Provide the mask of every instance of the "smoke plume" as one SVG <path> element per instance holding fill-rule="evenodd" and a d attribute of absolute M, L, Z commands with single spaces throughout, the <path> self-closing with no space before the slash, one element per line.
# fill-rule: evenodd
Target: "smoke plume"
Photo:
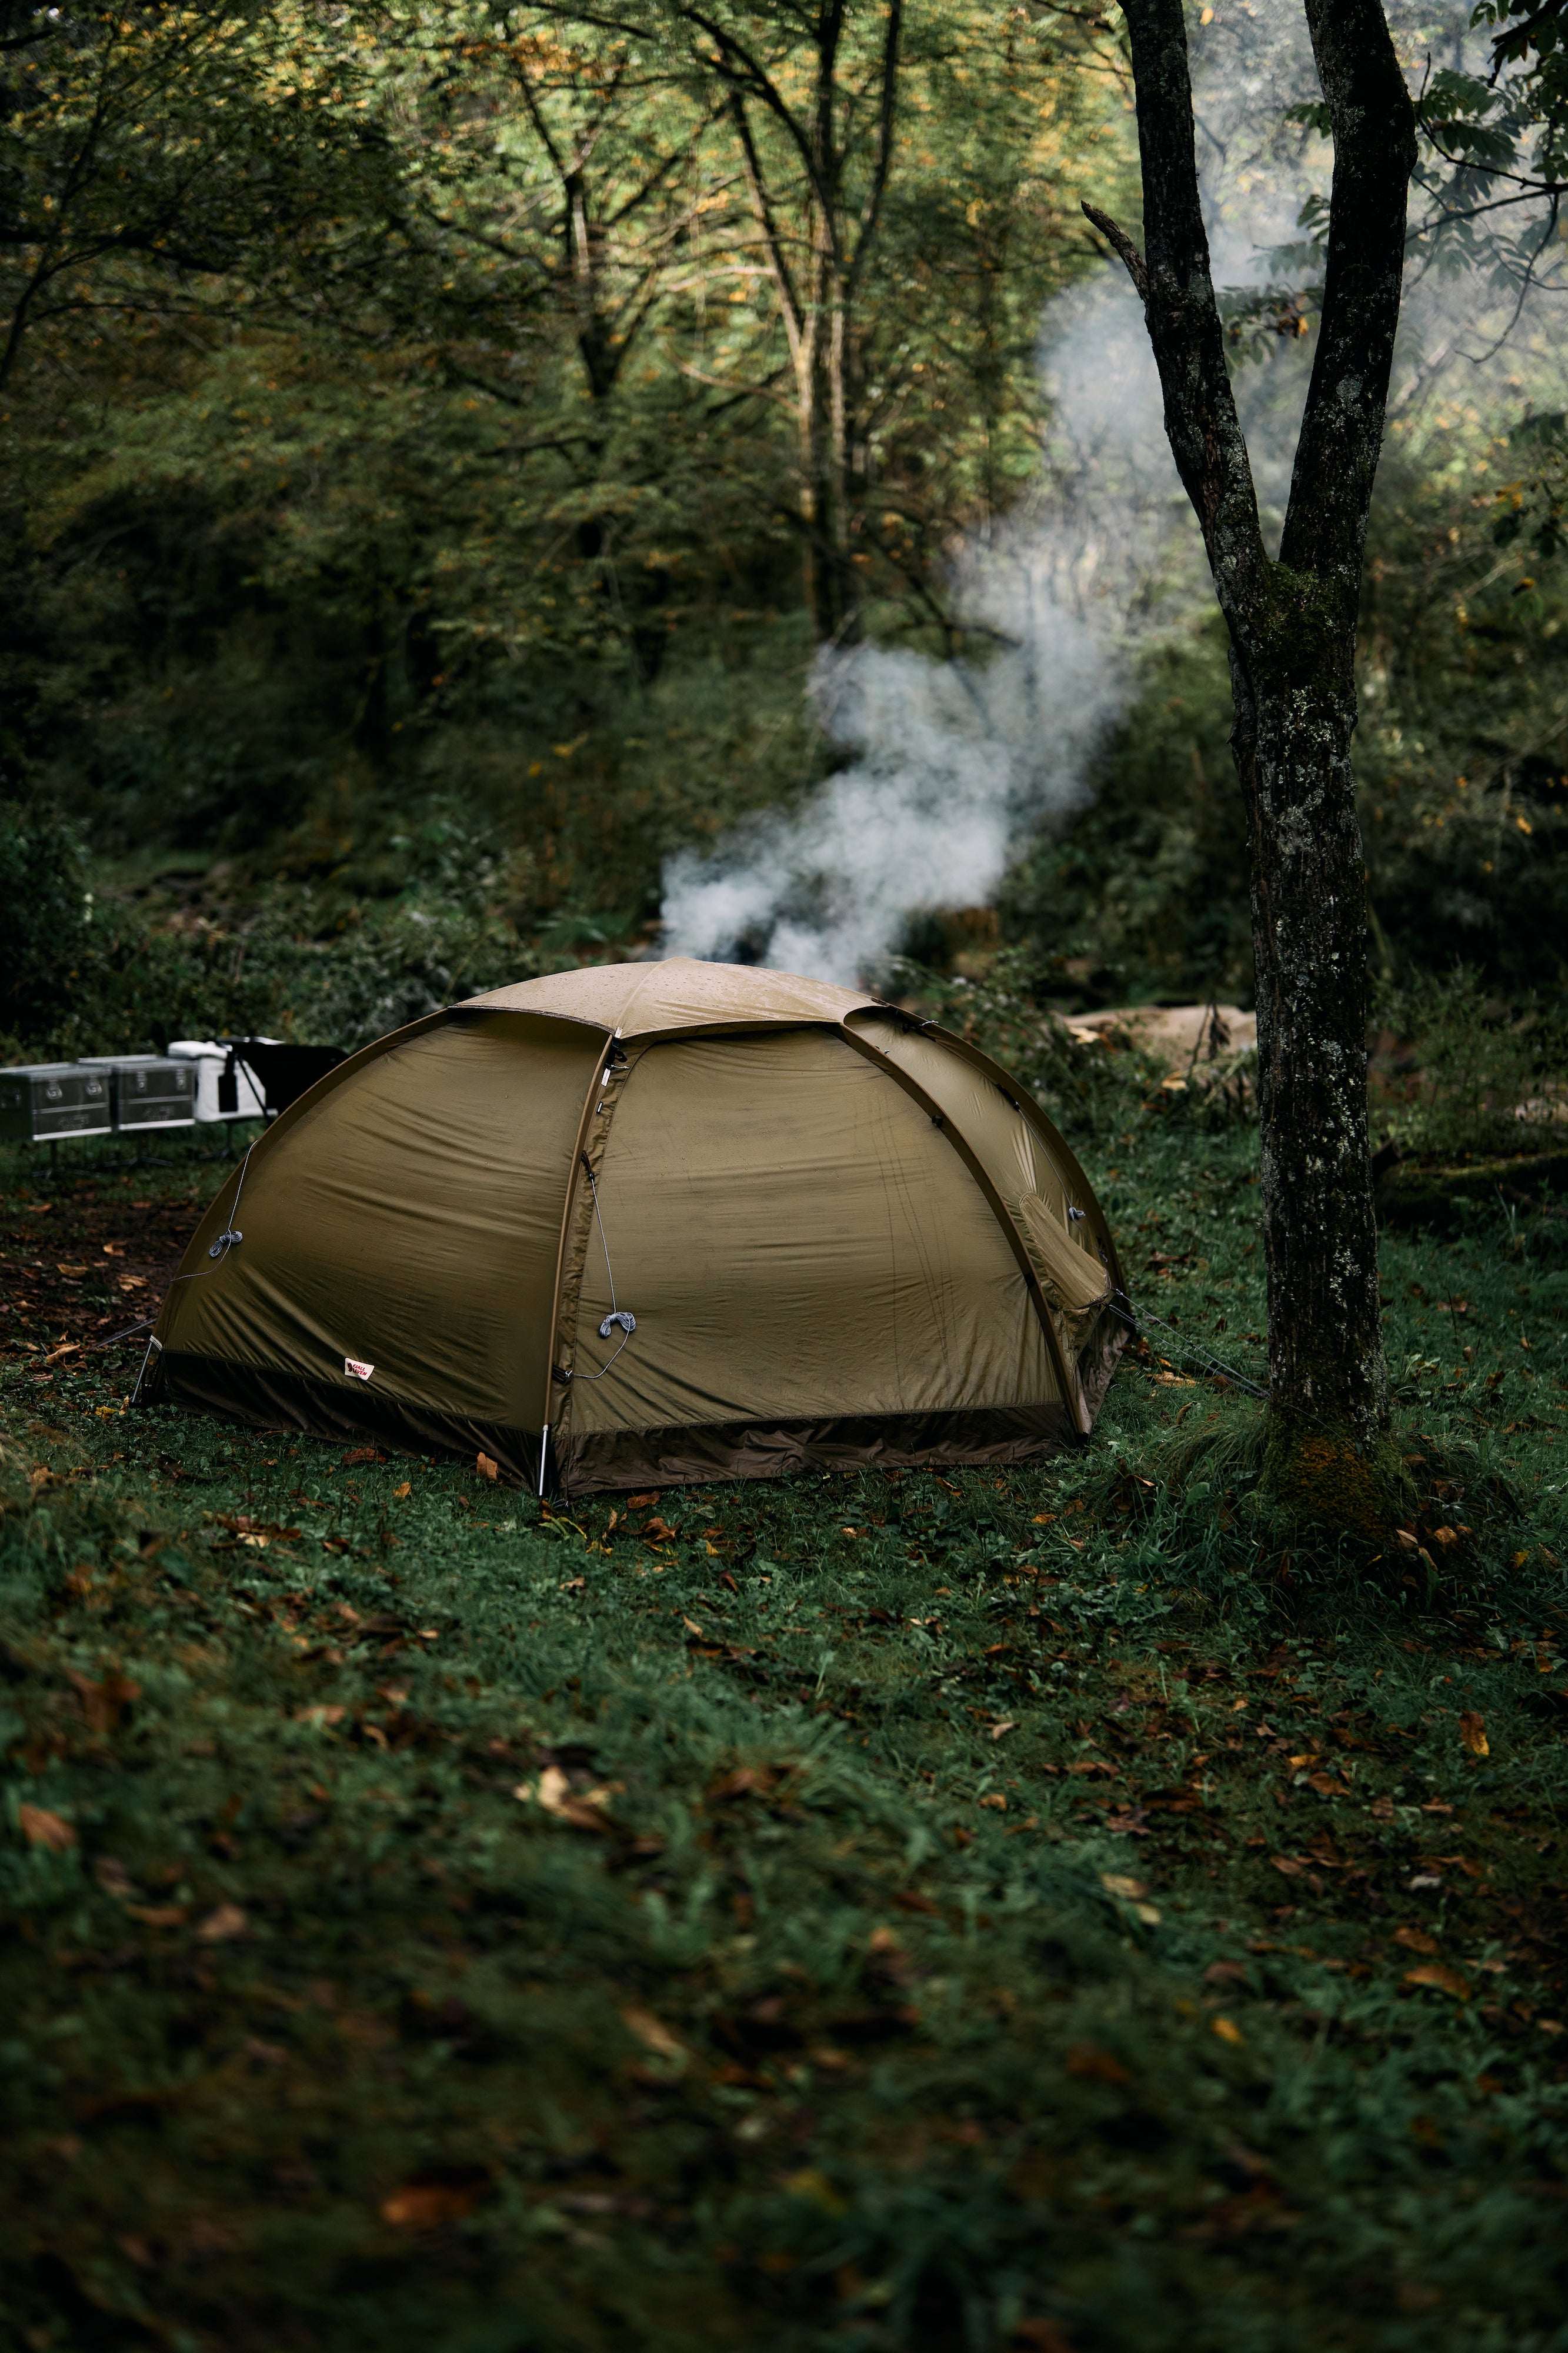
<path fill-rule="evenodd" d="M 943 661 L 868 647 L 820 654 L 807 689 L 835 769 L 798 807 L 752 821 L 707 854 L 683 850 L 666 863 L 661 953 L 750 961 L 851 985 L 877 978 L 919 914 L 985 905 L 1029 836 L 1085 805 L 1095 748 L 1127 704 L 1142 653 L 1158 633 L 1183 626 L 1212 598 L 1195 525 L 1171 460 L 1141 308 L 1118 265 L 1061 296 L 1047 308 L 1038 350 L 1047 415 L 1037 479 L 1015 516 L 960 548 L 951 586 L 957 617 L 996 649 L 986 659 Z M 1277 281 L 1305 198 L 1326 192 L 1332 154 L 1311 129 L 1285 120 L 1285 109 L 1319 95 L 1300 8 L 1262 10 L 1231 0 L 1194 42 L 1199 162 L 1216 287 L 1237 292 Z M 1409 282 L 1393 397 L 1406 407 L 1438 396 L 1447 373 L 1463 373 L 1465 396 L 1485 396 L 1473 349 L 1479 319 L 1476 277 L 1425 272 Z M 1311 342 L 1277 334 L 1236 379 L 1267 539 L 1277 544 L 1310 362 Z M 1450 9 L 1449 46 L 1458 58 L 1468 8 Z"/>

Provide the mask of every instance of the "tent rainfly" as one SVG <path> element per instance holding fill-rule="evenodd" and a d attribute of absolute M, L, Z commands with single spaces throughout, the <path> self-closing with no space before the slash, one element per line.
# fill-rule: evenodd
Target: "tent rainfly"
<path fill-rule="evenodd" d="M 964 1041 L 861 993 L 773 972 L 679 959 L 575 970 L 509 987 L 431 1016 L 366 1048 L 320 1080 L 266 1132 L 208 1209 L 160 1313 L 139 1394 L 323 1435 L 489 1455 L 506 1477 L 573 1494 L 842 1465 L 1020 1461 L 1089 1434 L 1125 1337 L 1116 1248 L 1083 1172 L 1053 1125 L 1001 1069 Z"/>

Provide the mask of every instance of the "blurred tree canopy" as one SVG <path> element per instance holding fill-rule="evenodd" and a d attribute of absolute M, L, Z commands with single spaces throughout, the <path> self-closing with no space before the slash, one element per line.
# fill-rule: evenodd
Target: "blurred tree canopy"
<path fill-rule="evenodd" d="M 55 989 L 107 988 L 100 1026 L 148 1037 L 146 928 L 200 955 L 199 987 L 274 967 L 283 936 L 361 957 L 366 1008 L 426 987 L 384 978 L 426 920 L 442 933 L 427 980 L 634 944 L 653 927 L 664 856 L 806 792 L 834 760 L 804 690 L 815 648 L 864 638 L 944 655 L 974 644 L 954 599 L 953 553 L 1012 511 L 1039 477 L 1044 403 L 1036 350 L 1044 305 L 1097 264 L 1079 196 L 1136 210 L 1129 85 L 1114 25 L 1055 0 L 607 0 L 591 6 L 417 0 L 317 11 L 271 0 L 49 9 L 0 4 L 0 786 L 15 877 L 35 874 L 50 823 L 63 876 L 85 837 L 96 860 L 91 954 L 48 964 Z M 1360 768 L 1381 954 L 1469 962 L 1521 987 L 1560 978 L 1563 716 L 1562 422 L 1461 412 L 1390 452 L 1369 556 Z M 1218 650 L 1203 629 L 1152 645 L 1126 717 L 1100 756 L 1093 805 L 1026 849 L 1000 912 L 1056 995 L 1240 993 L 1248 987 L 1240 834 Z M 1498 11 L 1498 37 L 1524 42 L 1501 100 L 1478 83 L 1465 102 L 1495 144 L 1440 168 L 1561 174 L 1561 10 Z M 29 996 L 1 1024 L 20 1042 L 67 1032 Z M 1443 85 L 1423 114 L 1434 142 L 1465 97 Z"/>

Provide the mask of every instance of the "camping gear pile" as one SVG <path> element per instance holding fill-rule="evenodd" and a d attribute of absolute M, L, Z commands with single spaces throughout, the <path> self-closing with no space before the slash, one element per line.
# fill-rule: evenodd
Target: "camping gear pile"
<path fill-rule="evenodd" d="M 508 1479 L 576 1493 L 846 1464 L 1019 1461 L 1087 1436 L 1126 1335 L 1121 1277 L 1109 1226 L 1075 1157 L 1040 1109 L 982 1052 L 870 995 L 760 969 L 674 960 L 574 970 L 501 989 L 417 1021 L 335 1067 L 264 1132 L 208 1209 L 160 1314 L 138 1393 L 313 1432 L 479 1455 Z"/>
<path fill-rule="evenodd" d="M 83 1058 L 76 1062 L 26 1064 L 0 1069 L 0 1144 L 40 1144 L 110 1134 L 189 1127 L 201 1124 L 275 1117 L 344 1056 L 338 1049 L 295 1046 L 271 1039 L 249 1038 L 237 1040 L 173 1040 L 165 1055 L 140 1054 Z"/>

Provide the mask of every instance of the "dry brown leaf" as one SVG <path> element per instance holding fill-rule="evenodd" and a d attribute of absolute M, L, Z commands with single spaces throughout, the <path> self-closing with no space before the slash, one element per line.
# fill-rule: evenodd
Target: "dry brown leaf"
<path fill-rule="evenodd" d="M 300 1723 L 326 1726 L 334 1725 L 343 1720 L 347 1713 L 345 1705 L 332 1704 L 308 1705 L 296 1710 L 294 1720 Z"/>
<path fill-rule="evenodd" d="M 218 1905 L 199 1923 L 195 1933 L 199 1940 L 208 1943 L 232 1941 L 248 1934 L 248 1917 L 242 1908 L 229 1902 Z"/>
<path fill-rule="evenodd" d="M 653 2013 L 638 2005 L 623 2006 L 620 2012 L 623 2021 L 637 2039 L 658 2057 L 684 2062 L 689 2056 L 685 2047 L 668 2028 Z"/>
<path fill-rule="evenodd" d="M 558 1766 L 543 1767 L 536 1781 L 519 1785 L 513 1794 L 521 1801 L 536 1803 L 545 1811 L 576 1828 L 603 1833 L 611 1828 L 601 1810 L 610 1792 L 601 1789 L 578 1794 L 572 1789 L 568 1777 Z"/>
<path fill-rule="evenodd" d="M 115 1669 L 110 1669 L 98 1683 L 78 1672 L 68 1671 L 68 1679 L 77 1693 L 87 1724 L 96 1732 L 106 1733 L 115 1731 L 125 1710 L 141 1695 L 141 1687 Z"/>
<path fill-rule="evenodd" d="M 627 1510 L 653 1509 L 659 1503 L 659 1490 L 631 1494 L 627 1499 Z"/>
<path fill-rule="evenodd" d="M 991 1728 L 991 1736 L 994 1742 L 999 1741 L 1006 1734 L 1016 1727 L 1016 1722 L 1012 1720 L 1000 1721 Z"/>
<path fill-rule="evenodd" d="M 79 1834 L 74 1825 L 58 1815 L 45 1809 L 24 1802 L 18 1805 L 17 1822 L 24 1837 L 31 1847 L 42 1846 L 55 1852 L 62 1852 L 78 1844 Z"/>
<path fill-rule="evenodd" d="M 1441 1949 L 1436 1940 L 1422 1929 L 1414 1926 L 1403 1926 L 1394 1930 L 1394 1940 L 1406 1948 L 1429 1957 L 1436 1957 Z"/>
<path fill-rule="evenodd" d="M 394 1491 L 394 1500 L 406 1500 L 410 1497 L 412 1491 L 411 1481 L 405 1480 Z"/>
<path fill-rule="evenodd" d="M 1223 2016 L 1216 2016 L 1210 2020 L 1211 2031 L 1217 2037 L 1232 2046 L 1242 2046 L 1245 2042 L 1245 2035 L 1234 2021 Z"/>
<path fill-rule="evenodd" d="M 1130 2071 L 1114 2056 L 1095 2045 L 1080 2042 L 1068 2047 L 1065 2061 L 1067 2072 L 1077 2078 L 1100 2082 L 1114 2085 L 1127 2085 L 1133 2080 Z"/>
<path fill-rule="evenodd" d="M 1405 1974 L 1405 1982 L 1414 1985 L 1434 1987 L 1458 2000 L 1469 2000 L 1471 1989 L 1468 1980 L 1457 1971 L 1439 1961 L 1427 1961 Z"/>
<path fill-rule="evenodd" d="M 129 1915 L 150 1926 L 162 1928 L 181 1926 L 188 1916 L 188 1907 L 180 1905 L 157 1906 L 127 1904 L 125 1908 Z"/>
<path fill-rule="evenodd" d="M 1142 1880 L 1124 1874 L 1111 1873 L 1100 1874 L 1101 1883 L 1108 1893 L 1121 1899 L 1134 1902 L 1146 1898 L 1149 1893 L 1148 1884 Z"/>
<path fill-rule="evenodd" d="M 1459 1716 L 1460 1737 L 1466 1749 L 1474 1756 L 1486 1757 L 1489 1755 L 1489 1746 L 1485 1732 L 1483 1716 L 1478 1712 L 1467 1711 Z"/>
<path fill-rule="evenodd" d="M 478 2173 L 458 2179 L 411 2182 L 393 2192 L 381 2203 L 381 2219 L 395 2228 L 405 2230 L 426 2230 L 465 2219 L 473 2212 L 488 2185 L 488 2176 Z"/>
<path fill-rule="evenodd" d="M 479 1474 L 492 1482 L 497 1481 L 499 1474 L 499 1465 L 496 1460 L 481 1451 L 477 1453 L 476 1467 Z"/>

